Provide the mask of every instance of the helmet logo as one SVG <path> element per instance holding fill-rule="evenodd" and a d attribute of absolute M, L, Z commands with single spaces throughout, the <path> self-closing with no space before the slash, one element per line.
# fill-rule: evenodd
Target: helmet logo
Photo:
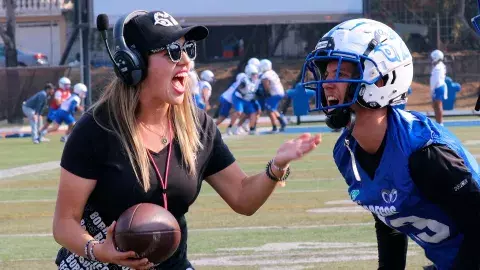
<path fill-rule="evenodd" d="M 332 37 L 324 37 L 326 38 L 322 38 L 317 44 L 315 48 L 315 50 L 324 49 L 333 49 L 334 47 L 334 41 Z"/>

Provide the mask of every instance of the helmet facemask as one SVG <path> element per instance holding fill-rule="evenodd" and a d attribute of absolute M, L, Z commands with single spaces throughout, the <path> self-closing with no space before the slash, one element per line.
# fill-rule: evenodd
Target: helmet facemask
<path fill-rule="evenodd" d="M 374 84 L 381 76 L 380 72 L 373 61 L 367 57 L 357 55 L 347 52 L 328 50 L 318 50 L 309 54 L 303 68 L 302 83 L 306 89 L 314 90 L 316 94 L 313 109 L 311 106 L 310 111 L 318 111 L 322 110 L 325 114 L 329 114 L 334 110 L 340 108 L 348 108 L 357 103 L 365 103 L 361 96 L 364 93 L 360 92 L 365 84 L 370 85 Z M 342 101 L 338 99 L 338 95 L 333 95 L 327 96 L 328 91 L 324 88 L 324 84 L 329 84 L 332 83 L 343 83 L 348 84 L 343 95 Z M 369 81 L 364 79 L 364 70 L 366 61 L 370 66 L 374 66 L 377 72 L 378 76 Z M 335 74 L 326 74 L 328 64 L 337 61 L 336 67 L 334 70 Z M 347 75 L 345 69 L 345 63 L 350 63 L 353 67 Z"/>

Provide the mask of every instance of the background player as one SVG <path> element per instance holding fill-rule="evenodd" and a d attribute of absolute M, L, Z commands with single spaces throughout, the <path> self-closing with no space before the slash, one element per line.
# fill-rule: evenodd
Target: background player
<path fill-rule="evenodd" d="M 69 136 L 76 121 L 74 115 L 78 111 L 83 112 L 84 110 L 83 106 L 81 106 L 82 101 L 86 96 L 87 92 L 87 88 L 83 83 L 79 83 L 74 86 L 73 94 L 67 99 L 63 102 L 60 107 L 57 111 L 55 115 L 55 119 L 53 125 L 49 130 L 49 132 L 56 131 L 62 123 L 68 124 L 68 128 L 64 136 L 60 137 L 62 142 L 66 142 Z"/>

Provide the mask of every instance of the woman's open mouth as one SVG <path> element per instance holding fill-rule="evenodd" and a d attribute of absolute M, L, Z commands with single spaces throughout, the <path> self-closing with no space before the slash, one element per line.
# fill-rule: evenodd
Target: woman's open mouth
<path fill-rule="evenodd" d="M 187 81 L 188 75 L 188 73 L 186 72 L 179 72 L 174 76 L 172 80 L 172 84 L 173 88 L 177 93 L 182 94 L 185 92 L 185 86 Z"/>

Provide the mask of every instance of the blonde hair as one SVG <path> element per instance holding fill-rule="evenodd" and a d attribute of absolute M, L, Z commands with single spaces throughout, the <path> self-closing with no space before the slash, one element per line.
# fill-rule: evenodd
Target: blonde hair
<path fill-rule="evenodd" d="M 96 122 L 103 128 L 114 133 L 118 137 L 134 171 L 136 178 L 147 192 L 150 187 L 150 163 L 146 149 L 139 133 L 139 124 L 136 119 L 140 103 L 139 103 L 141 84 L 137 87 L 130 87 L 123 83 L 119 78 L 115 77 L 104 90 L 99 99 L 93 106 L 93 115 Z M 168 117 L 171 122 L 174 133 L 174 137 L 179 143 L 184 163 L 190 175 L 196 175 L 196 153 L 203 147 L 200 141 L 197 127 L 199 123 L 190 88 L 192 82 L 188 80 L 183 103 L 179 105 L 170 105 L 168 112 Z M 102 110 L 106 109 L 108 113 L 108 128 L 102 125 L 95 117 L 99 109 Z"/>

